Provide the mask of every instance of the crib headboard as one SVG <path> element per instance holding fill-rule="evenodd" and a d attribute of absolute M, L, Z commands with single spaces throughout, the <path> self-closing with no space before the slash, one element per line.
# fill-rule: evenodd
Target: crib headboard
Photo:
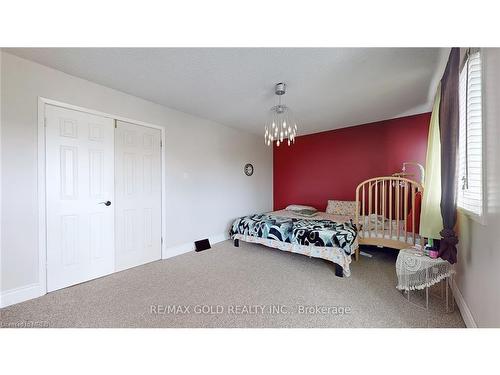
<path fill-rule="evenodd" d="M 356 199 L 357 205 L 355 222 L 358 226 L 359 244 L 365 244 L 383 246 L 400 249 L 419 244 L 423 246 L 424 240 L 419 234 L 419 207 L 417 200 L 422 198 L 423 188 L 420 183 L 403 177 L 390 176 L 372 178 L 362 182 L 356 187 Z M 420 198 L 417 197 L 420 191 Z"/>

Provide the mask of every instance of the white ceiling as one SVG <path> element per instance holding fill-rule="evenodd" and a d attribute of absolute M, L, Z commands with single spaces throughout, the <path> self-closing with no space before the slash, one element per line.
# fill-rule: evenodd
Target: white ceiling
<path fill-rule="evenodd" d="M 169 107 L 223 124 L 262 134 L 268 109 L 275 104 L 274 83 L 284 81 L 288 86 L 284 101 L 294 112 L 298 120 L 300 135 L 429 111 L 446 50 L 430 48 L 184 48 L 18 48 L 5 51 L 62 71 Z"/>

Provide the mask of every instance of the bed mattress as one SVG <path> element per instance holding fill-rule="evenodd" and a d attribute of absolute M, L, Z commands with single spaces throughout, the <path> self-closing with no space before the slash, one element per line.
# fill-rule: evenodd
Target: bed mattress
<path fill-rule="evenodd" d="M 353 224 L 351 217 L 345 216 L 332 215 L 321 212 L 314 216 L 305 218 L 290 211 L 281 210 L 267 213 L 241 217 L 234 221 L 230 231 L 230 238 L 242 240 L 248 242 L 259 243 L 269 247 L 300 254 L 324 259 L 334 262 L 343 268 L 345 276 L 350 276 L 349 266 L 351 262 L 351 256 L 358 246 L 356 227 Z"/>

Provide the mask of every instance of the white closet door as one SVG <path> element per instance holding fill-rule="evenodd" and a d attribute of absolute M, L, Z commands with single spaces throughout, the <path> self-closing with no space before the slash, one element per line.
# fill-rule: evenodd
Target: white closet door
<path fill-rule="evenodd" d="M 117 128 L 115 134 L 115 187 L 116 203 L 115 207 L 116 233 L 116 270 L 122 270 L 156 260 L 161 259 L 161 152 L 160 148 L 161 134 L 160 130 L 129 123 L 117 121 Z"/>
<path fill-rule="evenodd" d="M 114 272 L 114 207 L 101 203 L 109 201 L 114 205 L 114 120 L 77 111 L 46 105 L 45 109 L 46 123 L 46 190 L 47 240 L 47 287 L 49 292 Z"/>

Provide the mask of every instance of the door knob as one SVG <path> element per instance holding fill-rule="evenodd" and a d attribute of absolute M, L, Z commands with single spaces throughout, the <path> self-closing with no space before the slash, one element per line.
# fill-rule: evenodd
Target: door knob
<path fill-rule="evenodd" d="M 107 206 L 110 206 L 111 204 L 111 202 L 109 201 L 105 201 L 107 202 L 101 202 L 98 204 L 103 204 Z"/>

